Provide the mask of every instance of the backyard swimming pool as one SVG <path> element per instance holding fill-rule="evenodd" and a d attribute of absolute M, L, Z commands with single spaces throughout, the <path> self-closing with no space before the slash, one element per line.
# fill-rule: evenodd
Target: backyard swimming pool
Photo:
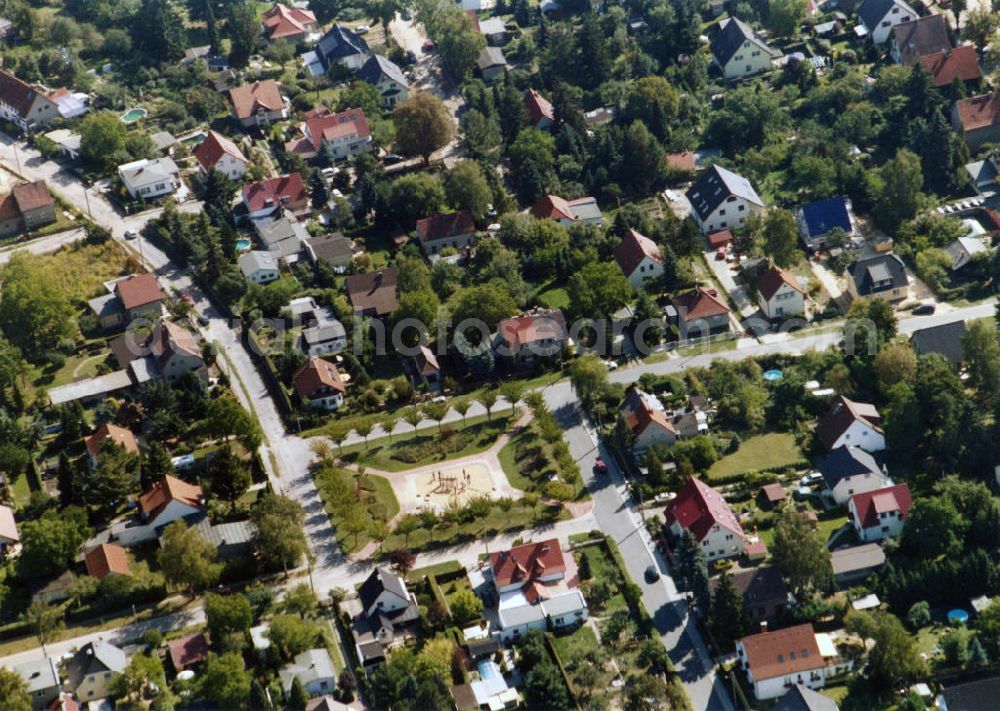
<path fill-rule="evenodd" d="M 148 116 L 148 111 L 140 107 L 134 107 L 119 117 L 121 121 L 126 124 L 130 124 Z"/>
<path fill-rule="evenodd" d="M 251 240 L 246 238 L 241 238 L 236 240 L 235 244 L 237 251 L 243 251 L 248 250 L 251 246 Z"/>

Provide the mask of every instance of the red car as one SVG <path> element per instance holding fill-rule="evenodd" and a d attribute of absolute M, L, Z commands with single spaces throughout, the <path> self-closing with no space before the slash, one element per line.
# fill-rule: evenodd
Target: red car
<path fill-rule="evenodd" d="M 430 40 L 426 40 L 422 46 L 422 51 L 427 52 L 432 52 L 435 48 L 434 42 Z"/>
<path fill-rule="evenodd" d="M 716 251 L 715 258 L 718 261 L 723 261 L 726 259 L 727 255 L 725 247 L 721 247 Z"/>
<path fill-rule="evenodd" d="M 594 467 L 594 472 L 599 475 L 606 475 L 608 471 L 607 464 L 601 458 L 597 458 L 595 462 Z"/>

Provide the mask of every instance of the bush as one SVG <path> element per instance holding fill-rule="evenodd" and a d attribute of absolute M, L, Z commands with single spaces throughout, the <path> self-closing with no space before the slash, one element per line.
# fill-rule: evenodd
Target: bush
<path fill-rule="evenodd" d="M 929 605 L 927 601 L 919 601 L 911 606 L 907 615 L 907 621 L 913 630 L 917 630 L 927 625 L 931 622 L 931 615 Z"/>
<path fill-rule="evenodd" d="M 392 458 L 405 463 L 413 463 L 430 458 L 442 459 L 467 447 L 474 440 L 471 434 L 445 429 L 439 439 L 427 441 L 421 444 L 400 448 L 392 454 Z"/>
<path fill-rule="evenodd" d="M 151 649 L 155 649 L 162 643 L 163 637 L 162 633 L 157 629 L 148 629 L 143 634 L 141 638 L 142 643 Z"/>
<path fill-rule="evenodd" d="M 575 488 L 568 484 L 557 481 L 550 481 L 544 485 L 543 490 L 544 495 L 558 501 L 569 501 L 573 499 L 576 493 Z"/>

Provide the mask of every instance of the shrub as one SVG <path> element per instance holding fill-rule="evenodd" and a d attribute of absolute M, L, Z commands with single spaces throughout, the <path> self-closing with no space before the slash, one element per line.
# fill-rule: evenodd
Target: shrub
<path fill-rule="evenodd" d="M 556 481 L 550 481 L 544 485 L 543 490 L 544 495 L 550 498 L 560 501 L 568 501 L 573 499 L 576 493 L 574 487 L 562 482 Z"/>

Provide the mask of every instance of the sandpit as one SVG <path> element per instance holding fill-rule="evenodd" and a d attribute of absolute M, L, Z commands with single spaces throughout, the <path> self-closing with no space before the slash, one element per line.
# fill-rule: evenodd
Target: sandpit
<path fill-rule="evenodd" d="M 440 468 L 424 469 L 409 476 L 406 483 L 411 495 L 409 503 L 415 508 L 428 508 L 442 510 L 453 504 L 461 506 L 478 497 L 496 498 L 501 495 L 489 467 L 482 461 L 453 466 L 444 465 Z"/>

